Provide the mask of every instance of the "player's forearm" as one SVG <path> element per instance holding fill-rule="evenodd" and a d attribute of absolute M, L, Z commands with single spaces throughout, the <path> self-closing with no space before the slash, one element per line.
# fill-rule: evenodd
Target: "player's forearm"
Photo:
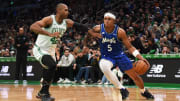
<path fill-rule="evenodd" d="M 30 26 L 30 30 L 38 34 L 41 34 L 49 36 L 51 33 L 49 33 L 49 32 L 42 29 L 38 24 L 35 23 Z"/>
<path fill-rule="evenodd" d="M 74 21 L 73 27 L 79 31 L 86 32 L 88 32 L 88 27 L 86 25 L 75 22 Z"/>
<path fill-rule="evenodd" d="M 143 59 L 143 58 L 136 48 L 132 46 L 133 47 L 131 47 L 128 49 L 131 54 L 135 57 L 141 60 Z"/>

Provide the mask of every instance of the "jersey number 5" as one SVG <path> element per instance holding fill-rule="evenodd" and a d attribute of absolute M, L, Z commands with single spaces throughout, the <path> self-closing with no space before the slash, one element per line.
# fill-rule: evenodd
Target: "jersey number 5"
<path fill-rule="evenodd" d="M 112 49 L 111 44 L 109 44 L 107 45 L 108 49 L 109 52 L 113 50 Z"/>

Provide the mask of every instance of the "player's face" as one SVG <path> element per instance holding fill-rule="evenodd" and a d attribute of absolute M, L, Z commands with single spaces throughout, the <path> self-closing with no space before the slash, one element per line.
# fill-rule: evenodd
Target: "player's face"
<path fill-rule="evenodd" d="M 68 9 L 69 8 L 65 5 L 64 4 L 62 8 L 59 7 L 57 10 L 57 13 L 60 14 L 61 18 L 65 19 L 66 18 L 67 18 L 69 13 Z"/>
<path fill-rule="evenodd" d="M 107 16 L 105 17 L 104 18 L 104 22 L 105 26 L 109 27 L 107 26 L 113 26 L 115 22 L 116 21 L 112 18 Z"/>
<path fill-rule="evenodd" d="M 65 6 L 64 7 L 61 11 L 61 17 L 65 19 L 66 18 L 67 18 L 69 13 L 68 8 L 69 7 Z"/>

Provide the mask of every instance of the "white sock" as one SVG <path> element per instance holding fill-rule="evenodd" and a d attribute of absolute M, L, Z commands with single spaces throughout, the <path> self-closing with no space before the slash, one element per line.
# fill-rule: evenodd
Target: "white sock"
<path fill-rule="evenodd" d="M 145 87 L 144 89 L 140 89 L 140 92 L 143 93 L 145 92 Z"/>

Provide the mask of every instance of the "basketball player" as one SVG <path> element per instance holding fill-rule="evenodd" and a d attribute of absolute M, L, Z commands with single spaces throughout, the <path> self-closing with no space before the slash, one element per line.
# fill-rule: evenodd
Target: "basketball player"
<path fill-rule="evenodd" d="M 111 70 L 111 69 L 113 66 L 117 66 L 129 76 L 135 83 L 140 89 L 141 93 L 141 95 L 147 98 L 148 99 L 154 99 L 153 95 L 146 89 L 144 88 L 144 84 L 142 78 L 131 68 L 133 68 L 132 63 L 129 59 L 124 53 L 122 47 L 123 49 L 123 44 L 124 44 L 131 54 L 137 58 L 144 61 L 150 66 L 147 60 L 143 58 L 136 48 L 134 48 L 128 40 L 128 39 L 124 30 L 118 27 L 119 26 L 115 24 L 116 18 L 116 16 L 112 13 L 108 12 L 104 14 L 104 23 L 100 25 L 97 25 L 92 29 L 88 32 L 93 32 L 88 34 L 92 35 L 91 36 L 99 38 L 100 48 L 100 49 L 102 56 L 101 61 L 100 59 L 99 65 L 102 71 L 109 81 L 115 85 L 120 91 L 122 95 L 122 99 L 126 99 L 128 97 L 129 93 L 127 89 L 122 85 L 121 84 Z"/>
<path fill-rule="evenodd" d="M 71 21 L 73 20 L 67 19 L 66 19 L 68 16 L 68 8 L 66 4 L 61 3 L 56 6 L 56 15 L 53 15 L 45 17 L 41 20 L 34 23 L 30 26 L 30 30 L 38 34 L 38 35 L 37 39 L 33 48 L 33 53 L 35 57 L 41 64 L 44 68 L 43 69 L 43 78 L 42 87 L 37 96 L 37 98 L 43 99 L 41 100 L 44 101 L 52 101 L 56 100 L 54 98 L 50 96 L 49 92 L 49 88 L 53 78 L 55 71 L 56 68 L 55 49 L 57 45 L 57 38 L 62 37 L 67 28 L 72 27 L 76 28 L 78 30 L 82 30 L 80 31 L 87 32 L 88 30 L 89 29 L 85 26 L 76 22 Z"/>

